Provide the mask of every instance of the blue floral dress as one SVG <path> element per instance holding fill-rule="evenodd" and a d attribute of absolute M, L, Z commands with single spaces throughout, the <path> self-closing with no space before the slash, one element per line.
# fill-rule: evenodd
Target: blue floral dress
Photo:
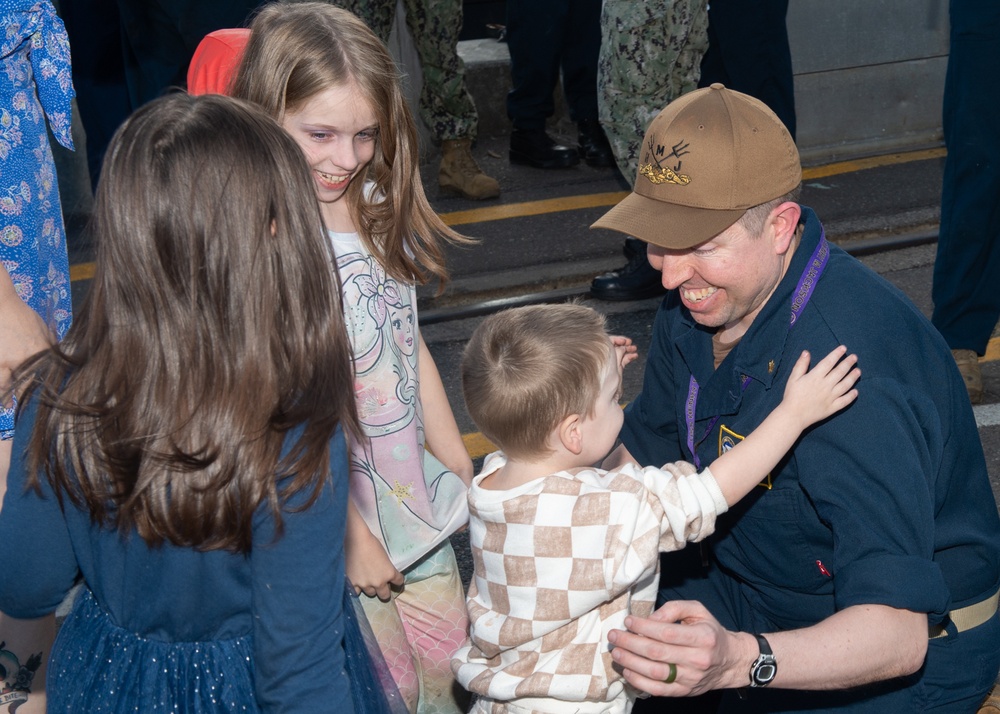
<path fill-rule="evenodd" d="M 4 30 L 0 43 L 0 259 L 21 299 L 38 313 L 57 337 L 62 338 L 71 321 L 71 299 L 66 241 L 54 163 L 46 129 L 46 120 L 58 143 L 72 150 L 71 125 L 71 100 L 74 95 L 71 76 L 69 43 L 64 27 L 50 0 L 0 0 L 0 21 Z M 9 439 L 13 434 L 13 408 L 0 408 L 0 438 Z"/>

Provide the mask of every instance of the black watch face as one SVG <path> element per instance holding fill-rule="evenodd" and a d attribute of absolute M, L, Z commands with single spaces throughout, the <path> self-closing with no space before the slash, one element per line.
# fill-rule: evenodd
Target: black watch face
<path fill-rule="evenodd" d="M 766 684 L 772 681 L 776 674 L 777 669 L 775 663 L 765 662 L 761 662 L 756 668 L 754 672 L 754 678 L 757 683 L 762 684 Z"/>

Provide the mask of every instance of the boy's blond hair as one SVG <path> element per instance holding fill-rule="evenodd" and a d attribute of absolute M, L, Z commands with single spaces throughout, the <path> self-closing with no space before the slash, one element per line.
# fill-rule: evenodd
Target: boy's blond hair
<path fill-rule="evenodd" d="M 605 329 L 605 318 L 599 313 L 580 304 L 530 306 L 507 310 L 488 317 L 476 330 L 465 349 L 461 368 L 464 397 L 470 414 L 482 433 L 496 444 L 509 456 L 517 458 L 536 458 L 548 453 L 547 438 L 562 419 L 573 414 L 592 415 L 599 394 L 604 371 L 614 352 Z"/>

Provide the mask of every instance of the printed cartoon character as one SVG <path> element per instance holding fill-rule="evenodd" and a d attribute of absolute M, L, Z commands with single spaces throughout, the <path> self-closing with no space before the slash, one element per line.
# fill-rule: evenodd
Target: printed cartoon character
<path fill-rule="evenodd" d="M 413 308 L 410 304 L 396 306 L 390 304 L 389 311 L 390 325 L 392 329 L 395 343 L 401 353 L 410 358 L 414 353 L 416 345 L 415 340 L 415 321 Z"/>

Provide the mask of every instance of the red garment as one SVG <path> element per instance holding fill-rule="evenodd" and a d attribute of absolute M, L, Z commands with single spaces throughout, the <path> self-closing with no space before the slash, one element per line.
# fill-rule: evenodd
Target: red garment
<path fill-rule="evenodd" d="M 231 77 L 239 62 L 250 35 L 250 30 L 242 28 L 215 30 L 204 37 L 196 49 L 189 66 L 187 78 L 188 93 L 192 95 L 213 94 L 228 94 L 228 87 Z"/>

